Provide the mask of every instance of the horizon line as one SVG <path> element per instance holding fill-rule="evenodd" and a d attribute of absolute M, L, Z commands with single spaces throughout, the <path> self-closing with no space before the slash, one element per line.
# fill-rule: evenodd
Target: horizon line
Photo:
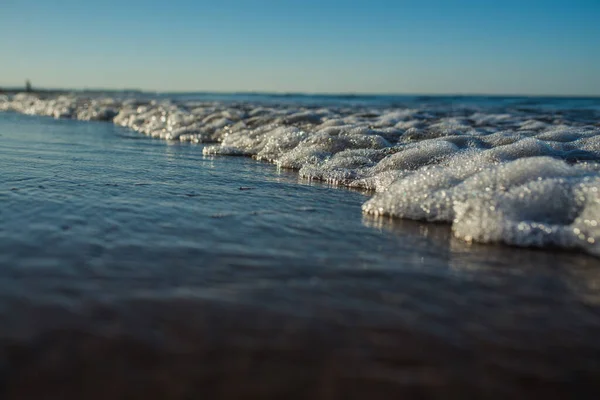
<path fill-rule="evenodd" d="M 417 97 L 521 97 L 544 98 L 563 98 L 600 99 L 600 93 L 596 94 L 553 94 L 517 93 L 496 93 L 474 92 L 447 92 L 443 93 L 425 92 L 421 93 L 401 92 L 315 92 L 281 91 L 245 90 L 238 91 L 218 90 L 160 90 L 128 88 L 102 88 L 96 87 L 70 88 L 66 87 L 60 88 L 43 86 L 37 87 L 33 86 L 33 94 L 37 91 L 43 92 L 133 92 L 147 94 L 172 94 L 176 95 L 189 94 L 245 95 L 301 96 L 353 97 L 392 97 L 396 96 Z M 5 92 L 26 92 L 24 86 L 4 86 L 0 85 L 0 93 Z"/>

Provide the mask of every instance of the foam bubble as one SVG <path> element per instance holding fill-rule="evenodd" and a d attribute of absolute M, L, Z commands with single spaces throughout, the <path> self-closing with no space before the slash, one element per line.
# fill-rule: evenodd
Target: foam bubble
<path fill-rule="evenodd" d="M 396 180 L 384 192 L 376 194 L 362 207 L 365 212 L 377 215 L 384 214 L 404 218 L 451 223 L 456 236 L 467 241 L 498 242 L 521 246 L 580 248 L 595 254 L 599 252 L 600 229 L 596 228 L 600 215 L 599 178 L 596 168 L 579 168 L 550 157 L 527 157 L 505 163 L 489 164 L 482 163 L 479 155 L 473 155 L 471 159 L 457 158 L 447 165 L 426 169 Z"/>

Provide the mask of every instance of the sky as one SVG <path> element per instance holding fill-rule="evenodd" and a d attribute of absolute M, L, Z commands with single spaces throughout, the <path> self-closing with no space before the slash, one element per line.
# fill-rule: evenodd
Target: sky
<path fill-rule="evenodd" d="M 317 0 L 131 0 L 105 0 L 96 2 L 83 0 L 0 0 L 0 87 L 23 85 L 28 77 L 35 87 L 134 89 L 154 91 L 285 92 L 324 93 L 467 94 L 600 95 L 600 0 L 537 1 L 463 0 Z"/>

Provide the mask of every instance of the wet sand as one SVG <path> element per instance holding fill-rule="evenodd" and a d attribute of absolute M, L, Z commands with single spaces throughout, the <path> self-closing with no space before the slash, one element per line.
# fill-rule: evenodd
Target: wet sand
<path fill-rule="evenodd" d="M 149 291 L 130 298 L 100 302 L 77 301 L 35 304 L 22 298 L 3 298 L 1 349 L 3 398 L 123 399 L 128 398 L 166 399 L 213 398 L 307 398 L 316 399 L 387 398 L 595 398 L 600 392 L 599 308 L 565 287 L 556 287 L 557 281 L 532 280 L 520 276 L 474 281 L 409 274 L 363 273 L 331 275 L 284 285 L 274 279 L 262 285 L 222 285 L 204 291 L 174 290 L 160 297 Z"/>

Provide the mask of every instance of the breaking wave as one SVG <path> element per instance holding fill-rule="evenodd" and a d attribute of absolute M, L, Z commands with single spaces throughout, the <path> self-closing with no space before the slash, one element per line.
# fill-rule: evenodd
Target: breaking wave
<path fill-rule="evenodd" d="M 19 94 L 12 96 L 0 96 L 0 110 L 63 118 L 110 121 L 152 137 L 209 144 L 203 148 L 204 154 L 249 156 L 274 163 L 279 167 L 298 170 L 301 177 L 352 187 L 373 190 L 374 194 L 363 206 L 364 213 L 419 220 L 450 223 L 455 236 L 464 240 L 489 243 L 500 242 L 510 245 L 578 249 L 600 257 L 600 112 L 593 110 L 578 113 L 567 110 L 545 110 L 507 106 L 491 108 L 440 106 L 424 102 L 405 107 L 328 105 L 319 107 L 286 103 L 185 101 L 72 95 L 49 96 Z"/>

